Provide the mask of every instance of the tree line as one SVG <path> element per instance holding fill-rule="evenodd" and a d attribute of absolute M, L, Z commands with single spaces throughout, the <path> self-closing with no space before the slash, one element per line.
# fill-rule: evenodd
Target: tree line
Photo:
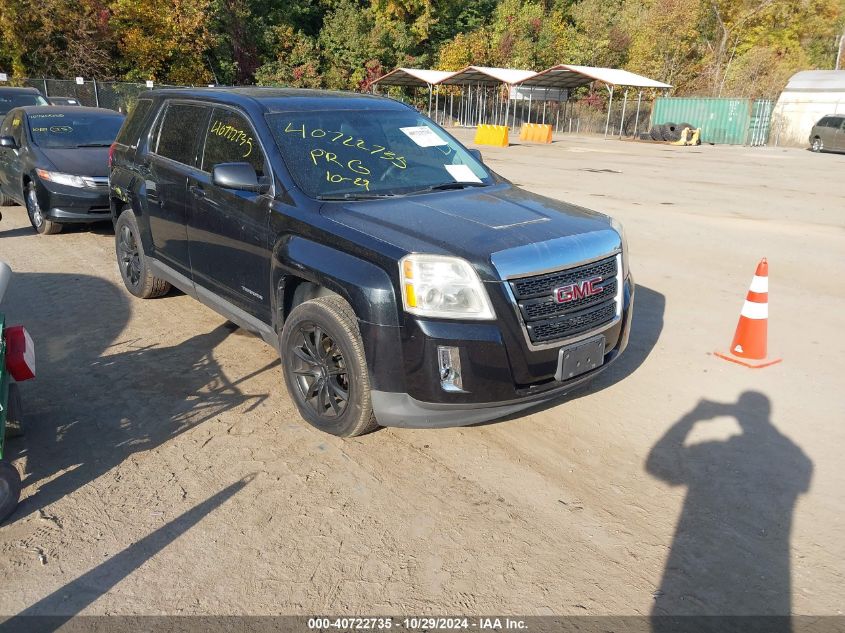
<path fill-rule="evenodd" d="M 845 25 L 845 0 L 38 0 L 1 0 L 0 5 L 0 71 L 19 77 L 74 77 L 181 84 L 259 84 L 348 89 L 364 89 L 372 79 L 399 65 L 454 70 L 470 64 L 539 70 L 560 63 L 624 68 L 675 85 L 677 94 L 756 97 L 777 95 L 790 75 L 800 69 L 833 68 L 839 36 Z"/>

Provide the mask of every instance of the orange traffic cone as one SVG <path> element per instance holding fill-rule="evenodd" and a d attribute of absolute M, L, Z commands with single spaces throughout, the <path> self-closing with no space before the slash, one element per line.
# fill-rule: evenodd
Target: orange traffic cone
<path fill-rule="evenodd" d="M 768 266 L 766 258 L 763 258 L 758 265 L 743 307 L 729 353 L 715 352 L 718 357 L 752 368 L 760 368 L 779 363 L 782 359 L 767 359 L 768 286 Z"/>

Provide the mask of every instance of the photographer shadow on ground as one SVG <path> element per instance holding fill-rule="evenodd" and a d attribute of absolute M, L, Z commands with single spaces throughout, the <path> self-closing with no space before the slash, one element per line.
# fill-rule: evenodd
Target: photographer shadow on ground
<path fill-rule="evenodd" d="M 666 616 L 784 616 L 767 621 L 767 632 L 791 631 L 790 534 L 797 497 L 809 489 L 813 465 L 801 449 L 774 427 L 770 419 L 771 403 L 765 395 L 751 391 L 743 393 L 735 404 L 700 401 L 694 409 L 677 421 L 653 447 L 645 463 L 648 473 L 672 485 L 687 486 L 687 493 L 652 612 L 652 631 L 683 631 L 690 621 Z M 727 439 L 685 445 L 696 424 L 724 416 L 735 417 L 742 432 Z M 719 630 L 755 630 L 748 621 L 718 623 Z"/>
<path fill-rule="evenodd" d="M 231 380 L 214 357 L 214 349 L 238 328 L 229 322 L 175 344 L 146 344 L 123 334 L 130 317 L 130 299 L 123 289 L 104 279 L 92 276 L 49 273 L 25 273 L 14 275 L 3 307 L 11 321 L 24 323 L 36 342 L 37 379 L 22 386 L 26 437 L 8 443 L 11 458 L 27 456 L 24 486 L 35 488 L 7 521 L 16 521 L 51 504 L 101 477 L 136 453 L 153 450 L 202 423 L 238 407 L 249 412 L 267 398 L 268 394 L 245 394 L 240 386 L 254 375 L 270 370 L 278 361 Z"/>

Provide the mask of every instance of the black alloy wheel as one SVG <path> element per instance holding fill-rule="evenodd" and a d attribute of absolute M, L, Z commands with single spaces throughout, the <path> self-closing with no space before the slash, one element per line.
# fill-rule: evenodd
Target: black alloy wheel
<path fill-rule="evenodd" d="M 291 370 L 296 377 L 295 381 L 298 388 L 301 401 L 311 408 L 316 415 L 330 419 L 339 417 L 345 412 L 349 401 L 349 379 L 343 351 L 336 341 L 314 322 L 303 322 L 299 327 L 292 340 Z"/>

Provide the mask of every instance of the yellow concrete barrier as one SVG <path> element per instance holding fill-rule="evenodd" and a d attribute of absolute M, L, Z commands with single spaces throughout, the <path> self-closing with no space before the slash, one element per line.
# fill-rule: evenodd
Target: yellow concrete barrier
<path fill-rule="evenodd" d="M 475 138 L 474 143 L 478 145 L 489 145 L 503 147 L 509 146 L 508 133 L 509 128 L 506 126 L 491 125 L 483 124 L 478 126 Z"/>
<path fill-rule="evenodd" d="M 520 140 L 524 141 L 548 144 L 552 142 L 552 126 L 548 124 L 527 123 L 522 126 L 520 133 Z"/>

